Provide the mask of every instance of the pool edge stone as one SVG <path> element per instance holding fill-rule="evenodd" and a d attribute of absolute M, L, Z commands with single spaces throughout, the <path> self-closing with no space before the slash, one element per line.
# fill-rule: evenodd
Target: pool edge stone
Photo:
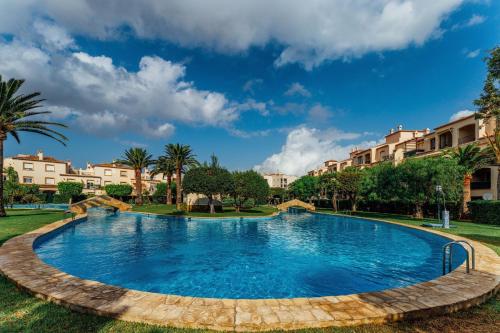
<path fill-rule="evenodd" d="M 185 328 L 197 328 L 230 331 L 263 331 L 280 329 L 284 330 L 367 324 L 378 324 L 406 319 L 413 319 L 459 311 L 484 302 L 500 290 L 500 257 L 492 250 L 478 242 L 435 230 L 377 219 L 373 220 L 400 225 L 440 235 L 452 240 L 466 239 L 476 248 L 476 270 L 469 274 L 465 273 L 465 264 L 448 274 L 433 280 L 406 287 L 373 292 L 340 296 L 330 296 L 311 298 L 273 299 L 226 299 L 191 297 L 144 292 L 106 285 L 99 282 L 82 279 L 60 271 L 40 260 L 33 249 L 36 240 L 69 224 L 85 220 L 87 215 L 80 215 L 74 219 L 70 218 L 58 221 L 9 240 L 0 247 L 0 273 L 17 285 L 35 296 L 67 307 L 76 311 L 111 317 L 127 321 Z"/>

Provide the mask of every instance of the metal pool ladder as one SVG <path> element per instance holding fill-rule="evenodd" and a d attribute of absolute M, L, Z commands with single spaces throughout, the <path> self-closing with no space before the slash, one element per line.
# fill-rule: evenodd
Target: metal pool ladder
<path fill-rule="evenodd" d="M 466 252 L 466 272 L 470 274 L 470 265 L 469 261 L 471 260 L 472 266 L 472 270 L 476 269 L 475 268 L 475 250 L 473 246 L 467 241 L 463 240 L 453 241 L 448 243 L 443 246 L 443 259 L 442 263 L 443 271 L 443 275 L 447 274 L 446 273 L 446 263 L 448 260 L 448 272 L 452 272 L 452 256 L 453 258 L 452 250 L 454 244 L 460 245 Z M 464 246 L 465 243 L 470 249 L 470 255 L 469 253 L 469 249 Z"/>

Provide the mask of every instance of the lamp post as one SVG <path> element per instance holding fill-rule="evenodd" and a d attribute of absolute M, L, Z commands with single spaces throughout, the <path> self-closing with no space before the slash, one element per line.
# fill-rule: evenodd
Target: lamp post
<path fill-rule="evenodd" d="M 438 222 L 442 221 L 441 220 L 441 214 L 440 203 L 439 196 L 441 192 L 442 194 L 442 186 L 440 185 L 436 185 L 435 189 L 436 193 L 437 210 L 438 210 L 437 214 L 438 218 Z"/>

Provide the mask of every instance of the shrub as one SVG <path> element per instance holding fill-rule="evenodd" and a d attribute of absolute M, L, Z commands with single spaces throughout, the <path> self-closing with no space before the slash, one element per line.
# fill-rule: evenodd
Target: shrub
<path fill-rule="evenodd" d="M 468 203 L 472 218 L 475 223 L 491 224 L 500 225 L 500 200 L 493 201 L 481 200 L 475 200 L 477 201 L 472 201 Z"/>
<path fill-rule="evenodd" d="M 106 193 L 112 197 L 121 197 L 119 198 L 130 196 L 133 190 L 132 186 L 128 184 L 109 184 L 104 187 Z"/>

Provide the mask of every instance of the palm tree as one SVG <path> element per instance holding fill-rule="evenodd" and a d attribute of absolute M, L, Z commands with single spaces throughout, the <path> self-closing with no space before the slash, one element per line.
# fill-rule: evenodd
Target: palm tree
<path fill-rule="evenodd" d="M 166 156 L 160 156 L 156 162 L 154 168 L 151 173 L 152 176 L 159 174 L 166 176 L 167 183 L 166 186 L 167 187 L 166 203 L 170 205 L 173 204 L 172 197 L 172 191 L 171 187 L 172 181 L 172 177 L 176 171 L 174 162 Z"/>
<path fill-rule="evenodd" d="M 133 168 L 135 173 L 136 195 L 136 205 L 142 205 L 143 203 L 142 178 L 141 180 L 142 170 L 155 163 L 156 162 L 152 159 L 152 155 L 147 153 L 146 149 L 140 148 L 131 148 L 126 150 L 122 159 L 117 162 L 129 166 Z"/>
<path fill-rule="evenodd" d="M 165 149 L 166 153 L 166 157 L 173 161 L 175 166 L 176 174 L 176 201 L 177 209 L 180 210 L 182 202 L 181 197 L 182 192 L 181 181 L 182 174 L 186 171 L 186 168 L 194 167 L 199 165 L 199 162 L 195 159 L 196 155 L 194 155 L 190 146 L 177 143 L 178 144 L 170 144 L 166 145 Z"/>
<path fill-rule="evenodd" d="M 492 162 L 491 154 L 487 153 L 486 150 L 482 150 L 477 144 L 470 144 L 464 147 L 460 147 L 448 154 L 450 156 L 456 160 L 458 165 L 462 167 L 464 175 L 463 184 L 462 213 L 465 217 L 469 212 L 467 203 L 471 201 L 471 186 L 472 175 L 478 170 L 488 165 Z"/>
<path fill-rule="evenodd" d="M 36 92 L 28 94 L 17 94 L 24 82 L 24 80 L 11 79 L 7 81 L 3 81 L 0 74 L 0 170 L 4 170 L 4 143 L 9 134 L 20 144 L 19 132 L 27 132 L 39 134 L 53 139 L 65 145 L 66 137 L 62 134 L 50 128 L 50 126 L 66 127 L 64 124 L 40 120 L 31 117 L 50 114 L 50 111 L 33 111 L 42 106 L 43 99 L 39 99 L 40 93 Z M 3 197 L 3 177 L 0 177 L 0 217 L 6 216 Z"/>

